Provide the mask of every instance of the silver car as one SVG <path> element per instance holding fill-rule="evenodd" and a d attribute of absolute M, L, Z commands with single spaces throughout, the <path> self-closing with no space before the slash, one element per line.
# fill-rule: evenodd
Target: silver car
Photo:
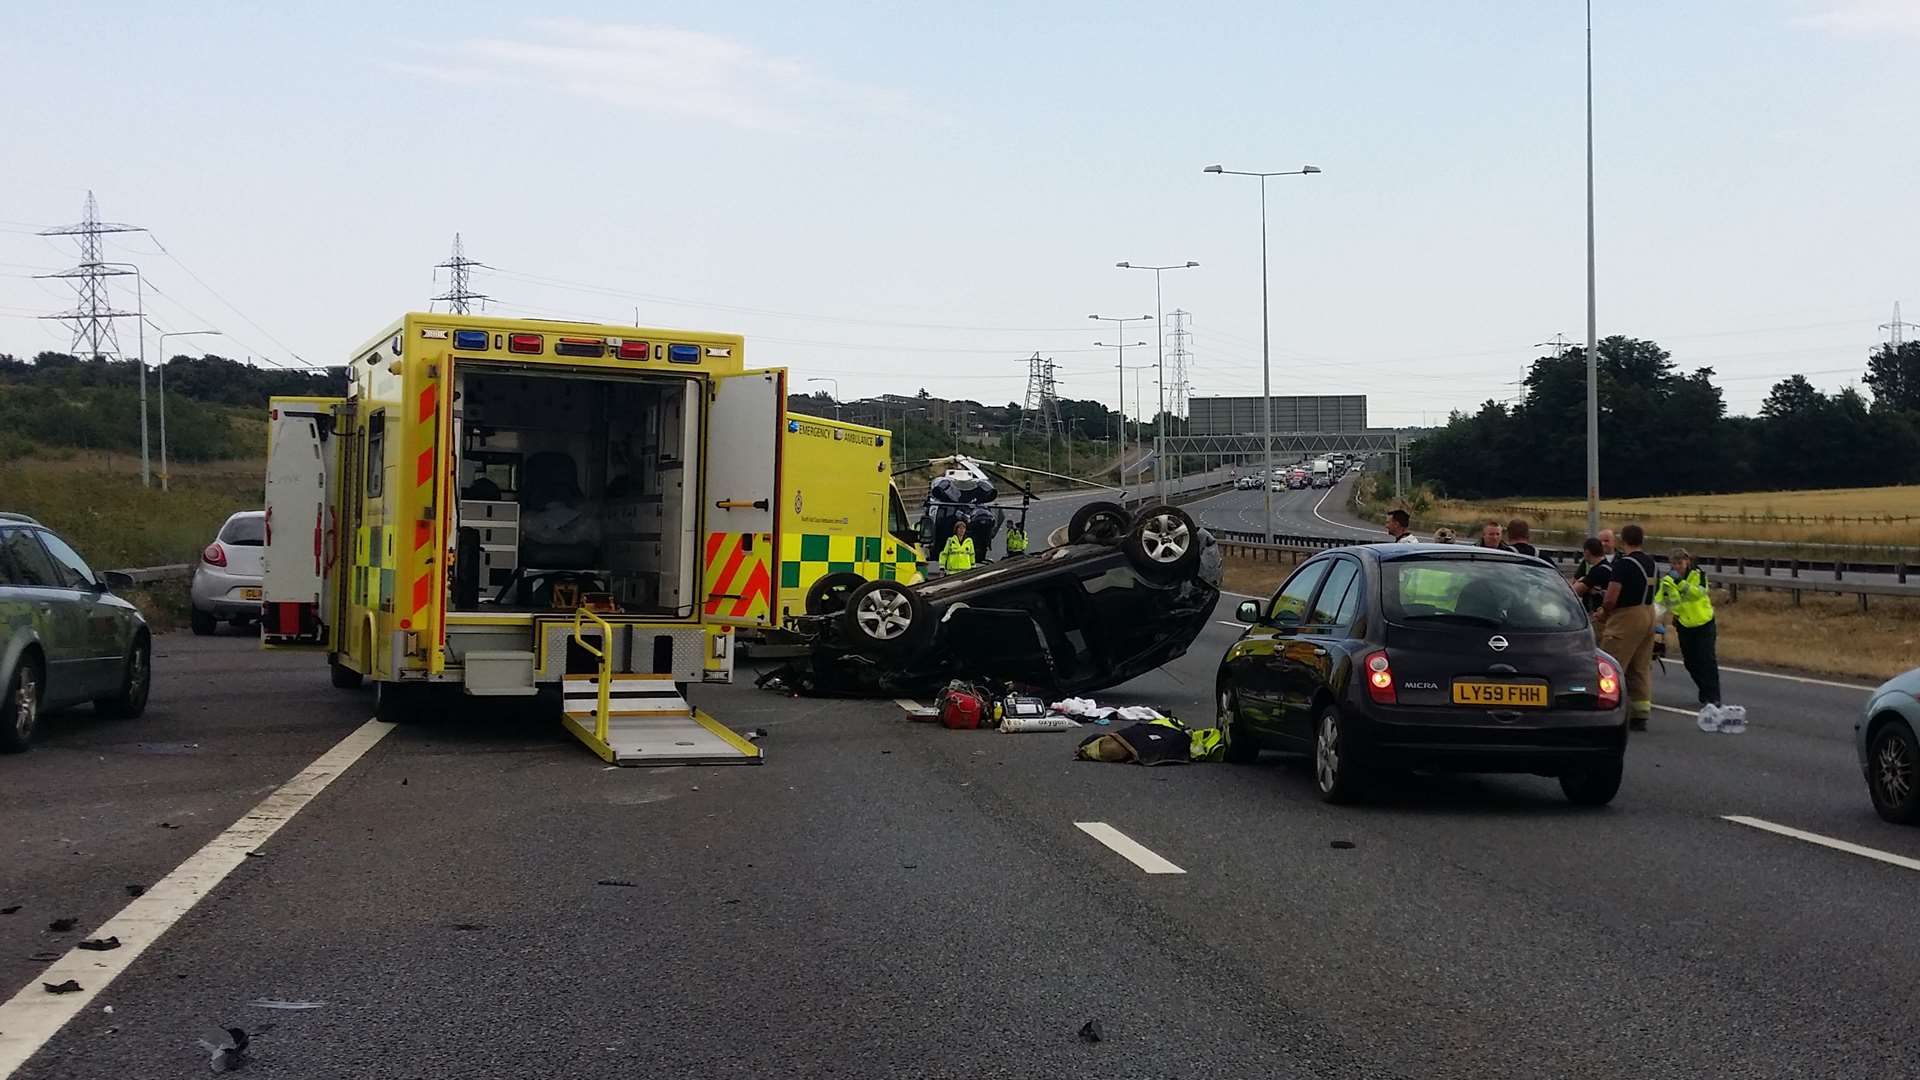
<path fill-rule="evenodd" d="M 262 591 L 262 558 L 265 540 L 265 515 L 263 511 L 244 511 L 230 515 L 210 544 L 203 550 L 193 573 L 191 588 L 191 628 L 196 635 L 214 634 L 220 620 L 238 627 L 260 618 Z"/>
<path fill-rule="evenodd" d="M 1920 824 L 1920 742 L 1916 742 L 1916 731 L 1920 731 L 1920 667 L 1885 682 L 1874 691 L 1856 723 L 1856 749 L 1874 807 L 1883 819 L 1895 823 Z"/>
<path fill-rule="evenodd" d="M 144 713 L 151 680 L 151 643 L 147 624 L 134 606 L 111 590 L 129 588 L 133 580 L 115 571 L 98 576 L 69 545 L 29 516 L 0 512 L 0 688 L 0 752 L 21 752 L 30 746 L 42 712 L 90 701 L 102 715 L 131 718 Z"/>

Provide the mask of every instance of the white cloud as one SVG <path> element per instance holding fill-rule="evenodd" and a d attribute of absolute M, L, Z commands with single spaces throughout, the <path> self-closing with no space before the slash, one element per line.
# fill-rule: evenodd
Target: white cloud
<path fill-rule="evenodd" d="M 434 63 L 391 62 L 388 69 L 417 77 L 464 85 L 488 84 L 547 88 L 631 109 L 755 129 L 819 129 L 876 117 L 906 115 L 908 102 L 896 92 L 839 79 L 800 59 L 772 54 L 744 42 L 710 33 L 656 25 L 596 24 L 569 18 L 533 20 L 524 39 L 475 38 L 437 49 Z"/>
<path fill-rule="evenodd" d="M 1798 24 L 1842 35 L 1902 34 L 1920 37 L 1920 0 L 1819 0 L 1818 10 L 1795 19 Z"/>

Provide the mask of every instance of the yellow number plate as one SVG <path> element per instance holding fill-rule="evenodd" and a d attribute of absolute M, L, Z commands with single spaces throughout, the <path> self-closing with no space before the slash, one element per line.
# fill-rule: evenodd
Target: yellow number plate
<path fill-rule="evenodd" d="M 1549 706 L 1548 688 L 1545 684 L 1484 681 L 1478 680 L 1455 680 L 1452 685 L 1452 700 L 1454 704 L 1530 708 L 1544 708 Z"/>
<path fill-rule="evenodd" d="M 246 600 L 258 600 L 262 599 L 262 589 L 258 588 L 243 588 L 241 591 L 242 598 Z"/>

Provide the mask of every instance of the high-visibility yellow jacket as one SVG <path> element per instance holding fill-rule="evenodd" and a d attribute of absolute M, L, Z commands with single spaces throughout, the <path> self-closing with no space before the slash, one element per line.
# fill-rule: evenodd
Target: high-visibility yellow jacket
<path fill-rule="evenodd" d="M 1687 628 L 1697 628 L 1713 620 L 1714 614 L 1704 572 L 1695 566 L 1682 578 L 1677 580 L 1669 573 L 1661 578 L 1656 594 L 1656 601 L 1669 609 L 1680 626 Z"/>
<path fill-rule="evenodd" d="M 947 573 L 958 573 L 972 568 L 975 563 L 975 551 L 971 538 L 949 536 L 939 556 L 940 565 Z"/>
<path fill-rule="evenodd" d="M 1008 530 L 1006 537 L 1006 546 L 1009 554 L 1020 554 L 1027 550 L 1029 543 L 1027 535 L 1023 529 L 1016 527 Z"/>

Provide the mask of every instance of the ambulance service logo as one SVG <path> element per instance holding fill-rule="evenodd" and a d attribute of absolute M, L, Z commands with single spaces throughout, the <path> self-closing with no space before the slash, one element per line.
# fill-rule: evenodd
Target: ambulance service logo
<path fill-rule="evenodd" d="M 800 425 L 799 421 L 790 419 L 787 424 L 787 429 L 789 433 L 797 433 L 800 429 Z"/>

